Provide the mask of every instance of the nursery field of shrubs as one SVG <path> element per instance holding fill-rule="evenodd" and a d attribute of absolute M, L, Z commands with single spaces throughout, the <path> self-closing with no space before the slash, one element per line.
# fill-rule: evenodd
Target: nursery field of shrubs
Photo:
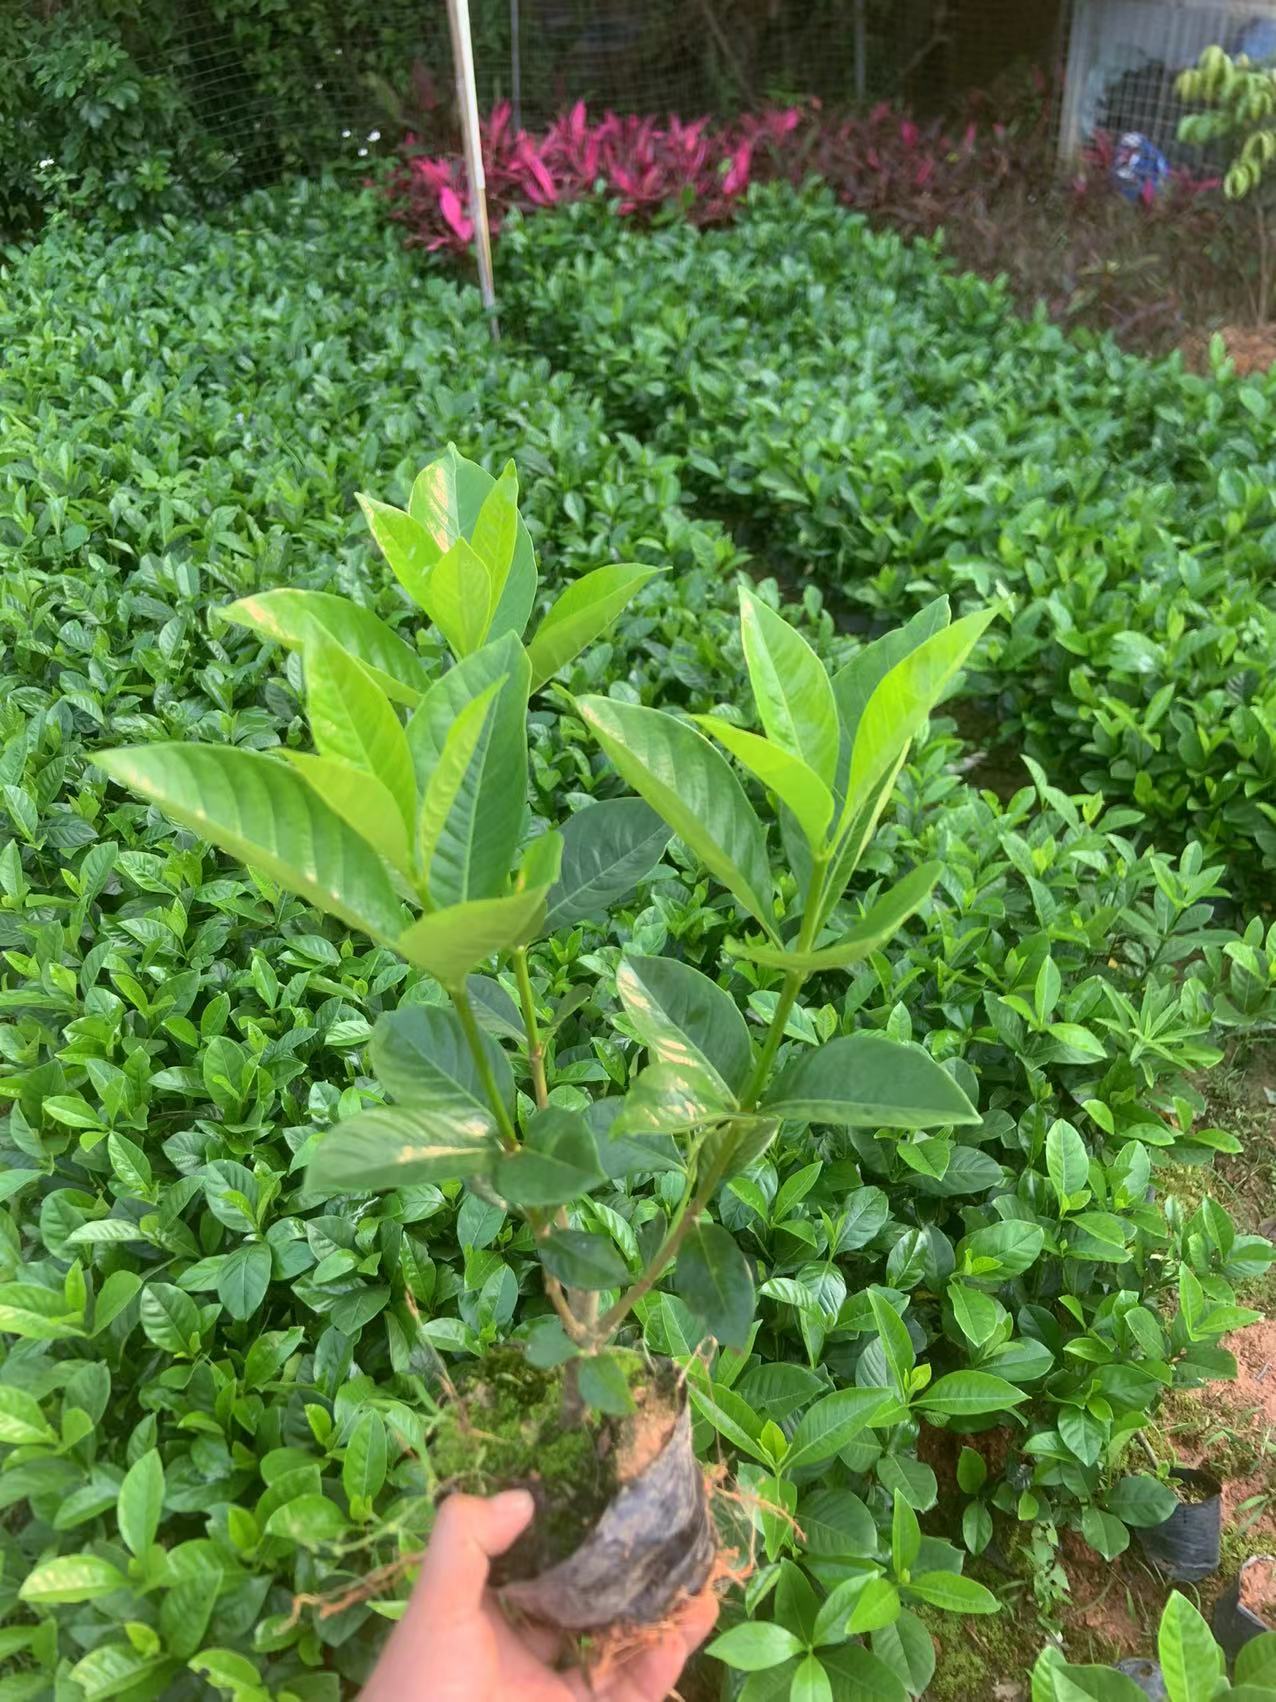
<path fill-rule="evenodd" d="M 1276 682 L 1275 386 L 1145 361 L 1015 314 L 1002 287 L 950 269 L 937 246 L 872 232 L 820 190 L 756 189 L 730 228 L 631 227 L 594 202 L 506 222 L 499 251 L 501 341 L 491 341 L 474 289 L 404 248 L 374 197 L 306 183 L 255 196 L 213 225 L 172 221 L 119 238 L 58 227 L 0 269 L 0 952 L 0 1198 L 1 1700 L 170 1696 L 334 1702 L 366 1678 L 443 1485 L 430 1453 L 443 1380 L 509 1337 L 578 1366 L 585 1406 L 615 1413 L 629 1397 L 559 1323 L 554 1285 L 600 1293 L 603 1321 L 689 1207 L 704 1210 L 618 1326 L 620 1339 L 685 1365 L 699 1454 L 730 1467 L 737 1572 L 699 1695 L 903 1699 L 929 1687 L 948 1614 L 1015 1613 L 1028 1628 L 1022 1678 L 1052 1625 L 1077 1663 L 1110 1657 L 1067 1623 L 1062 1554 L 1114 1562 L 1175 1510 L 1171 1450 L 1135 1444 L 1165 1395 L 1231 1375 L 1228 1333 L 1260 1317 L 1272 1243 L 1203 1176 L 1242 1144 L 1211 1110 L 1210 1078 L 1276 1021 Z M 529 846 L 514 884 L 444 886 L 439 835 L 424 831 L 423 918 L 371 933 L 296 896 L 285 857 L 248 867 L 191 831 L 243 850 L 205 798 L 169 813 L 107 747 L 216 745 L 306 790 L 277 753 L 324 749 L 314 673 L 364 642 L 357 619 L 274 644 L 268 620 L 223 611 L 278 589 L 345 596 L 398 633 L 394 672 L 353 677 L 408 710 L 502 643 L 507 660 L 450 709 L 487 709 L 523 660 L 518 623 L 457 636 L 418 562 L 421 470 L 449 445 L 496 477 L 510 459 L 540 578 L 529 634 L 566 587 L 612 562 L 641 565 L 579 650 L 533 636 L 525 794 L 499 832 Z M 395 1046 L 453 1024 L 445 984 L 499 1077 L 497 1167 L 434 1160 L 371 1194 L 325 1135 L 409 1094 Z M 458 901 L 512 905 L 557 829 L 637 790 L 647 799 L 646 855 L 596 909 L 550 871 L 536 924 L 450 974 L 420 931 Z M 637 741 L 658 709 L 702 752 L 692 715 L 744 764 L 721 826 L 668 814 Z M 865 1041 L 897 1047 L 919 1106 L 847 1109 Z M 818 800 L 852 818 L 857 778 L 868 801 L 845 895 L 823 879 Z M 782 682 L 825 692 L 830 672 L 843 745 L 818 746 Z M 556 1116 L 553 1163 L 580 1183 L 560 1197 L 514 1173 Z M 1044 1697 L 1130 1693 L 1066 1687 L 1057 1651 L 1037 1679 Z M 881 678 L 906 680 L 890 726 L 869 712 Z M 510 507 L 502 574 L 523 573 Z"/>

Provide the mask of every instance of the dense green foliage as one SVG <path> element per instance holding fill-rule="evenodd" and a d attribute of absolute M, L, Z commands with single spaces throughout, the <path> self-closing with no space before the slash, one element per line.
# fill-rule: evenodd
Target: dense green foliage
<path fill-rule="evenodd" d="M 869 1571 L 883 1613 L 903 1572 L 944 1577 L 935 1600 L 970 1612 L 953 1543 L 914 1530 L 941 1488 L 915 1449 L 919 1424 L 945 1418 L 941 1380 L 969 1376 L 956 1535 L 971 1552 L 1072 1523 L 1105 1554 L 1166 1507 L 1162 1483 L 1122 1475 L 1121 1444 L 1159 1388 L 1220 1374 L 1238 1286 L 1271 1257 L 1218 1208 L 1145 1197 L 1161 1155 L 1198 1162 L 1235 1143 L 1204 1124 L 1192 1082 L 1222 1037 L 1276 1011 L 1276 953 L 1256 920 L 1242 938 L 1219 925 L 1227 890 L 1262 871 L 1270 614 L 1260 573 L 1272 449 L 1263 387 L 1200 381 L 1015 321 L 998 293 L 815 202 L 763 198 L 735 233 L 630 238 L 583 211 L 511 234 L 506 340 L 494 351 L 471 292 L 419 271 L 358 198 L 308 188 L 249 202 L 223 227 L 169 226 L 118 241 L 56 232 L 3 276 L 2 603 L 4 1093 L 0 1418 L 7 1696 L 197 1694 L 261 1697 L 333 1698 L 363 1674 L 385 1622 L 364 1603 L 324 1617 L 292 1597 L 340 1586 L 420 1538 L 433 1485 L 424 1435 L 437 1354 L 466 1353 L 547 1317 L 530 1231 L 452 1180 L 333 1200 L 305 1180 L 312 1135 L 380 1098 L 364 1044 L 387 1011 L 441 1002 L 435 982 L 129 799 L 91 763 L 104 745 L 186 739 L 256 750 L 305 747 L 300 661 L 210 610 L 276 586 L 336 591 L 380 613 L 436 668 L 442 651 L 369 546 L 355 490 L 404 504 L 417 468 L 448 438 L 495 473 L 513 453 L 547 601 L 582 572 L 618 559 L 668 567 L 532 707 L 530 804 L 546 823 L 623 790 L 565 690 L 753 723 L 734 617 L 743 554 L 802 594 L 785 609 L 832 668 L 861 652 L 823 605 L 896 620 L 943 591 L 959 602 L 1011 591 L 966 680 L 1039 757 L 1006 800 L 964 783 L 953 722 L 937 719 L 915 747 L 835 927 L 923 863 L 942 865 L 937 887 L 893 943 L 810 979 L 786 1027 L 786 1067 L 859 1030 L 920 1043 L 980 1108 L 980 1124 L 925 1134 L 790 1125 L 712 1208 L 755 1269 L 759 1330 L 696 1379 L 699 1440 L 726 1439 L 747 1485 L 800 1508 L 805 1542 L 768 1516 L 747 1606 L 777 1664 L 746 1681 L 750 1698 L 780 1694 L 805 1656 L 808 1608 Z M 680 844 L 610 922 L 563 927 L 530 954 L 560 1108 L 624 1090 L 644 1048 L 615 983 L 621 952 L 677 955 L 731 993 L 758 1036 L 775 1011 L 782 975 L 725 949 L 748 928 L 730 893 Z M 911 1620 L 858 1618 L 872 1649 L 842 1642 L 855 1589 L 842 1590 L 826 1667 L 897 1696 L 924 1686 L 929 1645 Z M 608 1176 L 581 1214 L 632 1273 L 682 1178 L 639 1170 Z M 913 1409 L 873 1435 L 823 1403 L 853 1385 L 895 1387 Z M 699 1332 L 678 1294 L 661 1289 L 638 1309 L 648 1343 L 683 1354 Z M 1027 1421 L 1006 1472 L 985 1463 L 976 1431 L 1017 1411 Z M 481 987 L 490 1032 L 518 1045 L 512 987 Z M 797 885 L 784 871 L 770 900 L 790 914 Z"/>

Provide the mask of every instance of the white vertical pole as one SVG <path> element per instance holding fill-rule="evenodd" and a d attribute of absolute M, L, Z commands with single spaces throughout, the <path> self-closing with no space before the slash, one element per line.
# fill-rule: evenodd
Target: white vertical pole
<path fill-rule="evenodd" d="M 458 108 L 461 120 L 466 165 L 470 188 L 470 217 L 474 227 L 481 296 L 484 308 L 488 314 L 493 337 L 499 336 L 496 308 L 490 234 L 488 219 L 468 0 L 448 0 L 448 11 L 456 73 Z"/>

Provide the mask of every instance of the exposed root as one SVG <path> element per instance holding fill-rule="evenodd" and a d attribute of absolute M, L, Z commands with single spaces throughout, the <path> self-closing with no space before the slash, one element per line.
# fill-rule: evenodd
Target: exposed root
<path fill-rule="evenodd" d="M 424 1557 L 424 1550 L 419 1550 L 402 1555 L 396 1560 L 374 1568 L 354 1583 L 315 1593 L 301 1593 L 294 1595 L 291 1610 L 285 1629 L 292 1629 L 299 1621 L 302 1609 L 308 1606 L 316 1608 L 321 1620 L 333 1616 L 356 1604 L 372 1600 L 386 1588 L 398 1583 L 406 1573 L 419 1565 Z"/>

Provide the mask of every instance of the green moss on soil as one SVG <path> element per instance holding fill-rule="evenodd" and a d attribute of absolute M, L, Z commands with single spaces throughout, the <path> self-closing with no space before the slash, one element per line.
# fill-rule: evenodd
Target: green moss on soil
<path fill-rule="evenodd" d="M 457 1379 L 457 1400 L 445 1409 L 429 1443 L 429 1462 L 439 1490 L 486 1494 L 513 1487 L 527 1487 L 536 1499 L 537 1513 L 530 1528 L 492 1570 L 495 1583 L 531 1576 L 570 1554 L 592 1529 L 619 1486 L 617 1467 L 621 1455 L 621 1422 L 581 1408 L 567 1366 L 545 1371 L 530 1365 L 518 1347 L 508 1346 L 492 1350 Z M 631 1388 L 652 1375 L 640 1355 L 625 1356 Z"/>
<path fill-rule="evenodd" d="M 973 1698 L 989 1698 L 996 1683 L 1013 1682 L 1025 1684 L 1046 1638 L 1038 1626 L 1006 1605 L 999 1614 L 964 1619 L 927 1606 L 910 1603 L 936 1641 L 937 1662 L 934 1676 L 926 1691 L 926 1702 L 969 1702 Z"/>

